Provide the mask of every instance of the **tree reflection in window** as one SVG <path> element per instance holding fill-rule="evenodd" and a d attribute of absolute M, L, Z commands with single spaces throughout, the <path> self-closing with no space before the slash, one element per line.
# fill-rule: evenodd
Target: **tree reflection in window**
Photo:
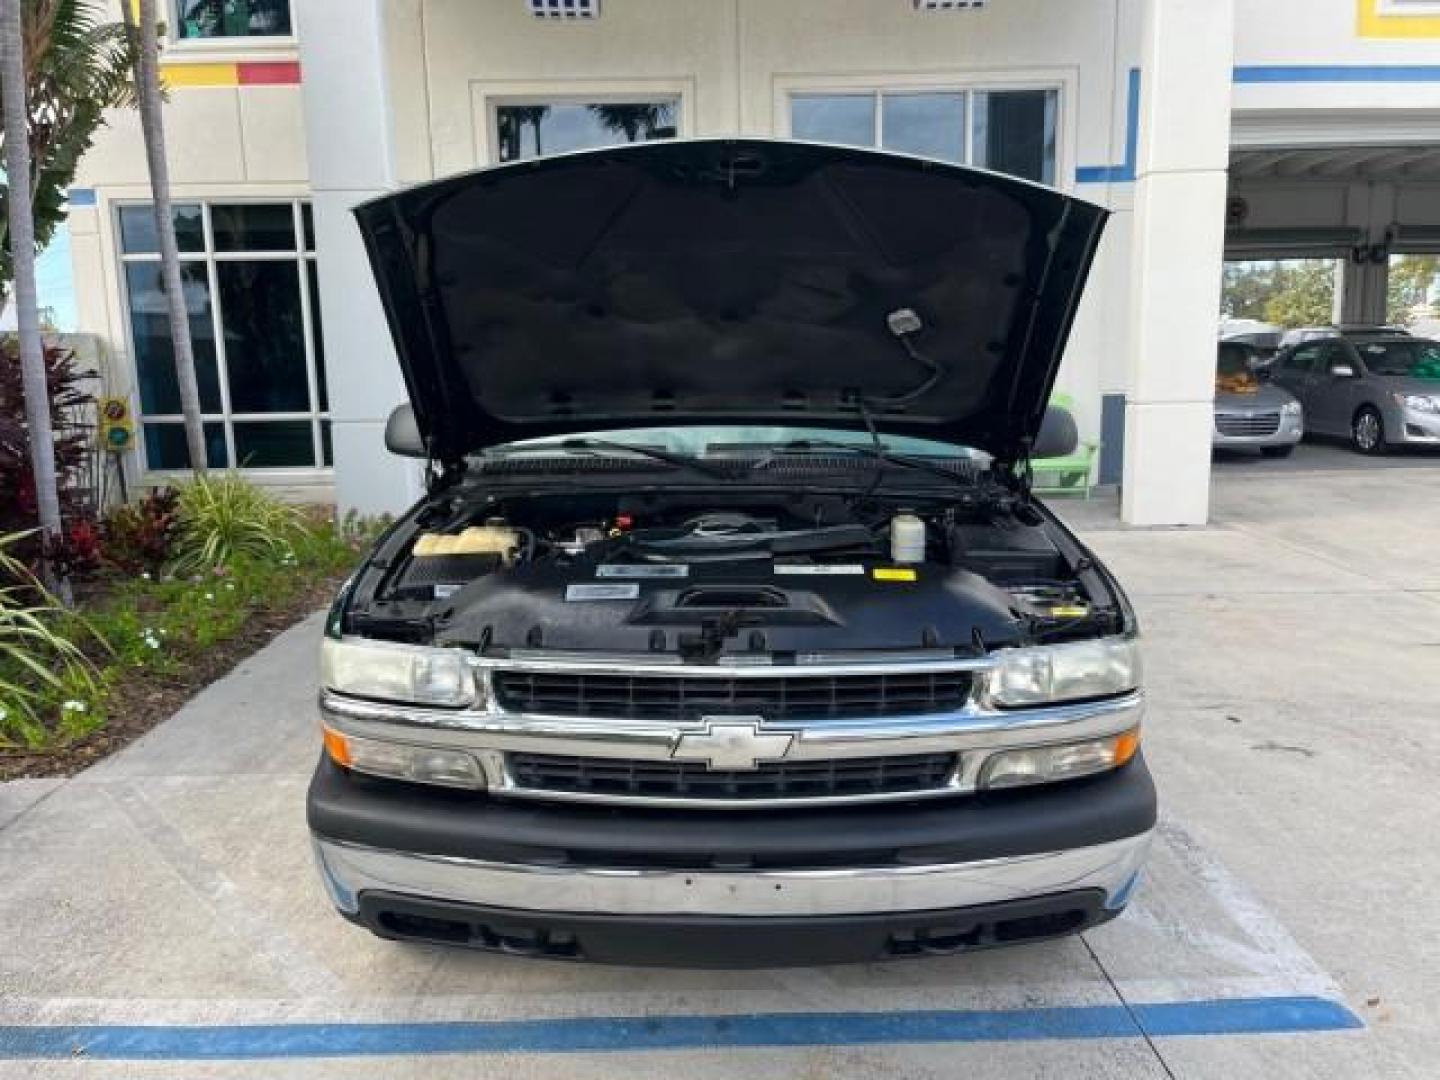
<path fill-rule="evenodd" d="M 177 36 L 184 39 L 279 36 L 288 36 L 293 33 L 289 0 L 177 0 Z"/>
<path fill-rule="evenodd" d="M 496 107 L 497 159 L 503 162 L 531 159 L 551 154 L 605 146 L 672 138 L 676 136 L 677 98 L 651 101 L 604 103 L 563 102 L 502 104 Z"/>

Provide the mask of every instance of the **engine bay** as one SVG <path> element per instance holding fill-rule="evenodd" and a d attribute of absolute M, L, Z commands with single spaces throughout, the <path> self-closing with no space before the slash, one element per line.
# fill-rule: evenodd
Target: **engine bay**
<path fill-rule="evenodd" d="M 937 648 L 967 654 L 999 646 L 1111 633 L 1124 622 L 1114 597 L 1086 554 L 1032 505 L 1001 511 L 933 497 L 864 499 L 807 490 L 663 489 L 629 493 L 569 490 L 445 498 L 428 504 L 386 538 L 355 588 L 347 615 L 353 627 L 371 636 L 461 644 L 483 650 L 539 649 L 671 653 L 693 661 L 727 654 Z"/>

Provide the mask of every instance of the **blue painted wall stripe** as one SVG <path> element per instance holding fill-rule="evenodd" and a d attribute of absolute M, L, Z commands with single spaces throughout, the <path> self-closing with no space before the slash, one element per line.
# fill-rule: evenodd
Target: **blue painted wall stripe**
<path fill-rule="evenodd" d="M 1141 74 L 1139 68 L 1131 68 L 1128 74 L 1127 89 L 1125 150 L 1124 160 L 1121 164 L 1098 166 L 1081 166 L 1076 169 L 1076 183 L 1118 183 L 1133 182 L 1138 158 L 1139 118 L 1141 83 Z"/>
<path fill-rule="evenodd" d="M 1255 66 L 1238 66 L 1234 69 L 1233 81 L 1238 84 L 1275 83 L 1346 83 L 1429 82 L 1440 81 L 1440 65 L 1259 65 Z"/>
<path fill-rule="evenodd" d="M 1232 79 L 1235 84 L 1339 83 L 1405 83 L 1440 82 L 1440 65 L 1254 65 L 1234 67 Z M 1132 67 L 1129 72 L 1127 107 L 1125 159 L 1119 164 L 1077 167 L 1075 177 L 1077 183 L 1126 183 L 1135 181 L 1138 156 L 1140 84 L 1140 70 Z"/>
<path fill-rule="evenodd" d="M 750 1014 L 709 1016 L 599 1017 L 478 1022 L 286 1024 L 218 1026 L 103 1025 L 67 1026 L 0 1026 L 0 1059 L 207 1060 L 371 1056 L 479 1052 L 623 1052 L 730 1047 L 844 1046 L 899 1043 L 951 1043 L 1311 1032 L 1361 1028 L 1363 1023 L 1341 1003 L 1317 997 L 1271 997 L 1146 1004 L 1062 1007 L 992 1011 L 944 1011 Z"/>

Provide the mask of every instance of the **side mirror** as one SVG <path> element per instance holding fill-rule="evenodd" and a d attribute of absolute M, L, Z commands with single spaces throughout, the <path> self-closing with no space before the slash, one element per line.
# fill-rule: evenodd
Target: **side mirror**
<path fill-rule="evenodd" d="M 424 459 L 428 456 L 424 442 L 419 431 L 412 405 L 407 402 L 396 407 L 388 417 L 385 430 L 385 446 L 391 453 L 401 456 Z"/>
<path fill-rule="evenodd" d="M 1065 409 L 1057 406 L 1049 406 L 1046 411 L 1031 454 L 1034 459 L 1065 457 L 1075 452 L 1079 443 L 1077 426 L 1071 413 Z"/>
<path fill-rule="evenodd" d="M 1331 376 L 1339 378 L 1353 378 L 1356 374 L 1354 367 L 1346 363 L 1338 363 L 1331 366 L 1330 371 Z"/>

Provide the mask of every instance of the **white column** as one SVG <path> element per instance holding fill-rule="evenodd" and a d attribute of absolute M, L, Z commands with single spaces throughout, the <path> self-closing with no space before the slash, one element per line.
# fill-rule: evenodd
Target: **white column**
<path fill-rule="evenodd" d="M 414 461 L 389 455 L 383 444 L 384 423 L 391 409 L 407 397 L 367 258 L 351 208 L 396 187 L 384 40 L 383 0 L 308 0 L 294 5 L 301 56 L 308 159 L 316 234 L 321 310 L 335 465 L 337 502 L 342 512 L 353 509 L 369 513 L 402 510 L 421 494 L 420 469 Z"/>
<path fill-rule="evenodd" d="M 1129 390 L 1126 411 L 1122 517 L 1127 523 L 1149 525 L 1204 524 L 1208 514 L 1215 349 L 1223 252 L 1234 28 L 1234 0 L 1146 0 L 1142 29 L 1141 128 L 1135 194 L 1130 301 Z"/>

